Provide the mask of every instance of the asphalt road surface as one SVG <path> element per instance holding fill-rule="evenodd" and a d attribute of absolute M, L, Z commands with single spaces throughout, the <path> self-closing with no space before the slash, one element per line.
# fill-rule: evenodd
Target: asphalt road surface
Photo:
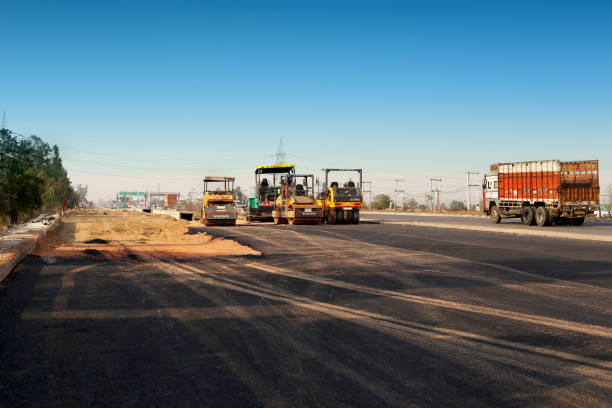
<path fill-rule="evenodd" d="M 51 265 L 30 256 L 0 293 L 0 406 L 243 407 L 329 407 L 566 406 L 605 407 L 612 401 L 612 244 L 550 239 L 447 229 L 389 225 L 283 226 L 257 225 L 191 229 L 237 240 L 262 252 L 262 256 L 147 261 L 134 258 L 108 261 L 94 253 L 84 253 L 82 259 L 60 259 Z"/>
<path fill-rule="evenodd" d="M 526 226 L 522 224 L 520 218 L 503 218 L 500 224 L 493 224 L 488 217 L 456 216 L 432 215 L 415 215 L 407 214 L 379 213 L 364 212 L 361 216 L 362 221 L 372 221 L 388 223 L 416 222 L 435 223 L 454 225 L 458 226 L 463 225 L 479 227 L 497 228 L 501 231 L 534 230 L 562 232 L 570 234 L 589 234 L 597 236 L 612 237 L 612 220 L 606 219 L 603 220 L 591 218 L 587 218 L 582 226 L 560 226 L 556 225 L 548 227 Z"/>

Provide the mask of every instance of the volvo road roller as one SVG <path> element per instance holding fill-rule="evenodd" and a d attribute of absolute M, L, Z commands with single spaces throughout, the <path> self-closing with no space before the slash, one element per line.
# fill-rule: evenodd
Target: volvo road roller
<path fill-rule="evenodd" d="M 234 177 L 204 177 L 203 214 L 202 221 L 206 226 L 229 225 L 236 225 L 237 213 L 234 203 Z"/>
<path fill-rule="evenodd" d="M 322 217 L 322 221 L 332 224 L 358 224 L 360 219 L 360 211 L 363 206 L 362 181 L 362 169 L 322 169 L 325 173 L 325 180 L 324 189 L 319 195 L 317 199 L 318 204 L 322 207 L 323 212 Z M 330 172 L 357 172 L 359 176 L 358 186 L 351 178 L 348 182 L 343 183 L 342 188 L 336 180 L 328 184 Z"/>
<path fill-rule="evenodd" d="M 287 223 L 291 225 L 298 224 L 319 224 L 322 217 L 322 209 L 314 197 L 314 179 L 313 175 L 298 175 L 292 174 L 281 180 L 280 193 L 276 199 L 274 208 L 272 214 L 275 224 L 282 224 Z"/>
<path fill-rule="evenodd" d="M 255 170 L 255 197 L 249 198 L 247 203 L 246 212 L 246 218 L 248 222 L 255 221 L 273 221 L 272 211 L 277 198 L 281 189 L 281 181 L 295 173 L 295 164 L 275 164 L 271 165 L 264 165 L 258 166 Z"/>

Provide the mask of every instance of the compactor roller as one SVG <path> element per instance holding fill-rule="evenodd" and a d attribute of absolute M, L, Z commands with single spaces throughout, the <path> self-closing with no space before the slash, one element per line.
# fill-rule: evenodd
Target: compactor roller
<path fill-rule="evenodd" d="M 237 213 L 233 195 L 234 177 L 204 177 L 203 213 L 202 222 L 207 226 L 232 225 L 236 225 Z M 223 188 L 219 187 L 213 189 L 210 185 L 223 185 Z"/>
<path fill-rule="evenodd" d="M 287 223 L 291 225 L 308 224 L 315 225 L 321 223 L 322 213 L 322 209 L 314 197 L 314 179 L 313 175 L 299 175 L 291 174 L 281 180 L 281 191 L 275 202 L 274 208 L 272 214 L 275 224 L 283 224 Z"/>
<path fill-rule="evenodd" d="M 317 199 L 318 204 L 323 208 L 322 219 L 329 224 L 359 224 L 360 218 L 360 211 L 363 207 L 362 178 L 362 169 L 322 169 L 325 173 L 325 180 L 324 189 L 319 195 Z M 355 172 L 359 174 L 359 180 L 358 185 L 350 179 L 341 186 L 336 180 L 328 184 L 328 176 L 330 172 Z"/>

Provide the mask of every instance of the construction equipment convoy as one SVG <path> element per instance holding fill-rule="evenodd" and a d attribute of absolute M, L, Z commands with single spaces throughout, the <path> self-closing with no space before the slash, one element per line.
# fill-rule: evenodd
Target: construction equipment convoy
<path fill-rule="evenodd" d="M 325 179 L 324 190 L 318 195 L 317 202 L 323 209 L 322 220 L 330 224 L 338 224 L 349 223 L 358 224 L 360 219 L 360 210 L 363 206 L 362 181 L 362 169 L 322 169 L 325 173 Z M 328 176 L 330 172 L 357 172 L 359 175 L 359 182 L 357 186 L 351 179 L 340 187 L 338 182 L 334 181 L 328 184 Z"/>
<path fill-rule="evenodd" d="M 223 225 L 236 225 L 237 213 L 234 203 L 234 177 L 204 177 L 203 213 L 202 220 L 206 226 Z M 210 184 L 216 185 L 223 183 L 223 189 L 218 187 L 214 189 L 209 187 Z"/>
<path fill-rule="evenodd" d="M 291 225 L 298 224 L 320 224 L 322 216 L 322 209 L 314 197 L 314 179 L 313 175 L 301 175 L 291 174 L 281 180 L 281 184 L 280 193 L 276 199 L 272 214 L 275 224 L 280 224 L 287 223 Z"/>
<path fill-rule="evenodd" d="M 586 217 L 594 214 L 599 209 L 599 178 L 597 160 L 564 162 L 556 160 L 492 164 L 483 182 L 484 212 L 489 215 L 493 223 L 499 223 L 502 218 L 520 217 L 524 224 L 529 225 L 547 226 L 554 223 L 558 225 L 582 225 Z"/>
<path fill-rule="evenodd" d="M 264 165 L 258 166 L 255 170 L 255 197 L 249 198 L 247 203 L 246 212 L 246 218 L 248 222 L 255 221 L 273 221 L 272 212 L 281 187 L 280 181 L 295 173 L 295 164 L 274 164 L 272 165 Z"/>

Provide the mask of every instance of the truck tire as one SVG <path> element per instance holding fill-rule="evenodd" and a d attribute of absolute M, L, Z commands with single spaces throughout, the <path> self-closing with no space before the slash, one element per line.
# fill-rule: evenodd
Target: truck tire
<path fill-rule="evenodd" d="M 491 221 L 495 224 L 499 224 L 501 221 L 501 216 L 499 210 L 497 206 L 492 206 L 490 209 L 490 215 Z"/>
<path fill-rule="evenodd" d="M 522 208 L 521 214 L 521 218 L 524 224 L 529 226 L 534 225 L 535 225 L 535 212 L 534 208 L 530 206 L 527 206 Z"/>
<path fill-rule="evenodd" d="M 539 227 L 543 227 L 549 225 L 550 219 L 550 214 L 547 208 L 543 206 L 541 206 L 536 209 L 536 223 Z"/>
<path fill-rule="evenodd" d="M 584 218 L 575 218 L 570 220 L 570 225 L 574 226 L 578 226 L 583 225 L 583 224 L 585 220 Z"/>

